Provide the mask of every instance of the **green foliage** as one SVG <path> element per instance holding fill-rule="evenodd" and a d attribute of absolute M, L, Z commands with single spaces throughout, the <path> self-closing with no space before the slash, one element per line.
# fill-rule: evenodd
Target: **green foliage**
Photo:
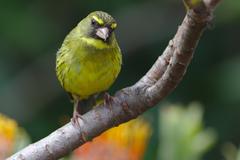
<path fill-rule="evenodd" d="M 225 159 L 223 160 L 240 160 L 240 149 L 237 149 L 237 147 L 231 143 L 227 143 L 223 145 L 222 150 L 223 155 Z"/>
<path fill-rule="evenodd" d="M 214 130 L 210 128 L 205 129 L 203 125 L 203 113 L 202 108 L 199 104 L 193 103 L 186 108 L 184 106 L 176 105 L 167 106 L 162 109 L 161 108 L 159 121 L 160 127 L 160 136 L 159 145 L 160 143 L 159 152 L 159 159 L 164 160 L 200 160 L 203 155 L 212 147 L 216 140 L 216 134 Z"/>
<path fill-rule="evenodd" d="M 240 12 L 240 1 L 236 1 L 238 0 L 234 1 L 222 1 L 222 2 L 219 7 L 217 11 L 219 15 L 220 16 L 222 17 L 218 19 L 218 21 L 230 23 L 234 21 L 235 21 L 239 20 Z"/>

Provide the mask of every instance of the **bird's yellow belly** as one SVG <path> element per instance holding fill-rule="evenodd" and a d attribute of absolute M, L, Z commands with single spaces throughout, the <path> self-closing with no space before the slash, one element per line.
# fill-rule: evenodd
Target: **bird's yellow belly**
<path fill-rule="evenodd" d="M 121 63 L 120 61 L 121 55 L 117 53 L 118 54 L 110 53 L 103 53 L 105 54 L 101 54 L 90 56 L 80 61 L 75 61 L 66 66 L 67 71 L 64 72 L 63 79 L 63 87 L 69 92 L 75 96 L 78 96 L 79 99 L 85 99 L 94 94 L 107 90 L 112 84 L 115 80 L 117 76 L 119 73 L 121 67 Z"/>

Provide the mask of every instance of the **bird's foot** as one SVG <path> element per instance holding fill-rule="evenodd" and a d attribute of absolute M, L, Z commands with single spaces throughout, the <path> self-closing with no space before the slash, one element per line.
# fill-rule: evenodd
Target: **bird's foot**
<path fill-rule="evenodd" d="M 72 116 L 71 121 L 73 125 L 74 126 L 78 128 L 81 128 L 80 124 L 78 119 L 84 120 L 81 114 L 80 114 L 76 111 L 73 112 L 73 118 Z"/>
<path fill-rule="evenodd" d="M 86 136 L 82 129 L 81 124 L 80 126 L 79 120 L 80 118 L 83 122 L 84 120 L 84 119 L 81 114 L 80 114 L 76 111 L 73 112 L 73 117 L 71 118 L 71 122 L 73 126 L 80 130 L 80 136 L 83 142 L 86 142 L 87 140 Z"/>
<path fill-rule="evenodd" d="M 114 102 L 114 100 L 112 96 L 110 96 L 110 94 L 106 92 L 104 94 L 104 105 L 106 105 L 110 110 L 111 112 L 112 110 L 112 102 Z"/>
<path fill-rule="evenodd" d="M 105 92 L 104 95 L 104 104 L 107 105 L 111 105 L 111 103 L 115 100 L 113 98 L 109 93 Z"/>

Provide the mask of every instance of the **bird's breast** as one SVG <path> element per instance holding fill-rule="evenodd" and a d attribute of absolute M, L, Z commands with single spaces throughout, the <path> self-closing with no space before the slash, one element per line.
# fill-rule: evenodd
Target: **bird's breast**
<path fill-rule="evenodd" d="M 89 48 L 87 51 L 79 50 L 79 53 L 75 51 L 76 54 L 71 59 L 68 63 L 67 71 L 64 74 L 64 88 L 69 92 L 73 94 L 77 95 L 82 99 L 86 98 L 91 95 L 97 93 L 107 90 L 112 84 L 115 80 L 120 71 L 121 67 L 121 53 L 117 50 L 104 50 L 97 52 L 89 52 Z"/>

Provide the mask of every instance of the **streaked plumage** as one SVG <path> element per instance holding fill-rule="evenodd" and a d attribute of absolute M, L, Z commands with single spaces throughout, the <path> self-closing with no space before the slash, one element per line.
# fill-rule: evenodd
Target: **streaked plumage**
<path fill-rule="evenodd" d="M 66 37 L 62 45 L 57 54 L 56 65 L 56 70 L 58 79 L 63 87 L 67 92 L 71 94 L 75 102 L 81 101 L 87 99 L 91 96 L 107 90 L 108 90 L 115 80 L 120 72 L 122 60 L 121 52 L 117 42 L 115 38 L 114 30 L 116 27 L 116 23 L 114 19 L 108 14 L 101 11 L 97 11 L 90 14 L 79 23 Z"/>

